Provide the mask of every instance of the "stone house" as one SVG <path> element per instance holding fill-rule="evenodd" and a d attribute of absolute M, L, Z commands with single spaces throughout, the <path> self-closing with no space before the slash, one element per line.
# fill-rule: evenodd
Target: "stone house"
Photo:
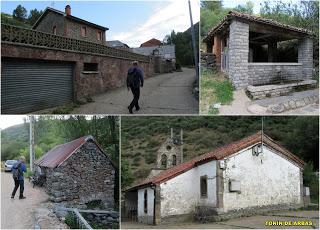
<path fill-rule="evenodd" d="M 199 220 L 217 220 L 255 213 L 262 213 L 267 211 L 302 207 L 307 199 L 308 191 L 303 186 L 303 179 L 302 174 L 305 163 L 300 159 L 266 135 L 259 132 L 250 136 L 184 162 L 161 172 L 157 175 L 147 179 L 125 191 L 125 206 L 136 207 L 137 221 L 149 224 L 157 224 L 165 222 L 189 220 L 195 218 Z"/>
<path fill-rule="evenodd" d="M 36 174 L 45 178 L 45 187 L 47 192 L 50 196 L 50 199 L 55 202 L 63 202 L 80 205 L 84 205 L 90 202 L 98 202 L 103 204 L 106 209 L 112 209 L 114 205 L 115 168 L 110 158 L 92 136 L 85 136 L 64 144 L 56 146 L 35 162 Z"/>
<path fill-rule="evenodd" d="M 141 44 L 140 47 L 147 47 L 160 46 L 164 44 L 160 41 L 160 40 L 153 38 Z"/>
<path fill-rule="evenodd" d="M 280 23 L 273 20 L 247 14 L 230 11 L 227 15 L 218 25 L 211 29 L 203 40 L 206 45 L 206 53 L 213 53 L 216 57 L 217 66 L 221 71 L 225 72 L 235 88 L 239 89 L 247 87 L 249 85 L 254 85 L 268 84 L 284 80 L 289 81 L 311 79 L 313 71 L 313 37 L 312 33 L 302 28 L 298 28 Z M 281 58 L 278 56 L 280 44 L 283 44 L 288 41 L 295 42 L 297 51 L 290 55 Z"/>
<path fill-rule="evenodd" d="M 71 15 L 71 9 L 70 5 L 67 5 L 64 12 L 48 7 L 45 10 L 33 26 L 32 28 L 39 31 L 76 39 L 84 40 L 87 41 L 102 44 L 106 44 L 106 32 L 108 28 L 92 23 L 77 17 Z"/>

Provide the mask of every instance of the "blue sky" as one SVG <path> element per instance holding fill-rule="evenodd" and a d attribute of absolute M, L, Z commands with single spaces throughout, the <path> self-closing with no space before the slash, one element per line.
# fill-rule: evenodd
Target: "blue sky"
<path fill-rule="evenodd" d="M 72 15 L 102 26 L 108 27 L 107 40 L 120 40 L 133 47 L 138 46 L 142 43 L 154 37 L 161 40 L 173 30 L 178 31 L 184 31 L 190 27 L 188 11 L 188 4 L 187 0 L 174 0 L 170 1 L 1 1 L 1 12 L 12 14 L 17 5 L 21 4 L 29 11 L 35 8 L 39 10 L 43 10 L 47 7 L 51 7 L 63 11 L 68 3 L 71 7 Z M 194 23 L 199 21 L 200 16 L 199 9 L 199 4 L 198 0 L 192 0 L 193 15 Z"/>

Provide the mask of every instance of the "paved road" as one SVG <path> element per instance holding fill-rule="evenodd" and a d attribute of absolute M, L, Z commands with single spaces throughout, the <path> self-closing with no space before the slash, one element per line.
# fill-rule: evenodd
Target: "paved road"
<path fill-rule="evenodd" d="M 25 184 L 25 190 L 24 194 L 27 198 L 23 200 L 18 200 L 19 193 L 18 189 L 15 199 L 11 199 L 11 194 L 13 187 L 13 181 L 11 173 L 5 173 L 1 172 L 1 229 L 29 229 L 34 228 L 34 215 L 37 208 L 41 206 L 42 203 L 47 201 L 48 197 L 45 192 L 41 189 L 36 187 L 32 189 L 32 185 L 26 179 Z"/>
<path fill-rule="evenodd" d="M 121 229 L 129 229 L 136 228 L 134 229 L 153 228 L 164 229 L 168 228 L 177 229 L 253 229 L 251 228 L 260 229 L 268 229 L 287 228 L 302 229 L 300 228 L 308 229 L 312 229 L 314 228 L 319 229 L 319 220 L 318 211 L 283 211 L 279 212 L 275 212 L 271 214 L 246 217 L 232 219 L 225 221 L 220 222 L 204 223 L 188 222 L 176 224 L 164 224 L 156 226 L 143 224 L 134 222 L 121 222 Z M 299 221 L 312 221 L 314 226 L 265 226 L 266 221 L 292 221 L 290 222 Z"/>
<path fill-rule="evenodd" d="M 163 74 L 146 79 L 144 86 L 141 90 L 141 95 L 139 103 L 142 109 L 136 113 L 134 110 L 134 114 L 198 114 L 198 102 L 192 94 L 192 85 L 195 79 L 195 70 L 186 68 L 181 72 L 176 72 L 167 74 Z M 127 107 L 130 103 L 132 99 L 132 95 L 131 92 L 127 91 L 126 86 L 94 97 L 94 102 L 86 104 L 72 111 L 73 114 L 129 114 Z"/>

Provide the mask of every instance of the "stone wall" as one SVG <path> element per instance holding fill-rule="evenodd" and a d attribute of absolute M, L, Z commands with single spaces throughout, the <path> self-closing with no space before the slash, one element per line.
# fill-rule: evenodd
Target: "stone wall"
<path fill-rule="evenodd" d="M 45 17 L 41 20 L 35 29 L 42 32 L 53 34 L 53 27 L 56 26 L 56 35 L 64 36 L 65 32 L 65 28 L 64 17 L 56 13 L 49 11 Z"/>
<path fill-rule="evenodd" d="M 302 64 L 302 72 L 303 78 L 310 78 L 312 77 L 313 67 L 313 40 L 310 38 L 302 38 L 304 39 L 300 39 L 298 45 L 298 62 Z"/>
<path fill-rule="evenodd" d="M 114 205 L 115 169 L 106 155 L 100 151 L 96 144 L 90 142 L 86 142 L 69 158 L 58 167 L 53 169 L 42 168 L 46 175 L 46 181 L 45 186 L 46 190 L 51 197 L 50 199 L 55 202 L 61 202 L 63 201 L 72 204 L 85 204 L 92 201 L 101 201 L 106 209 L 112 209 Z"/>
<path fill-rule="evenodd" d="M 228 74 L 233 86 L 237 89 L 247 86 L 248 82 L 247 76 L 248 72 L 248 65 L 249 43 L 249 25 L 245 23 L 239 21 L 233 20 L 230 25 L 229 40 L 229 69 Z"/>
<path fill-rule="evenodd" d="M 126 81 L 128 67 L 129 68 L 133 60 L 111 57 L 100 55 L 59 50 L 37 47 L 21 46 L 2 43 L 1 52 L 2 50 L 2 57 L 17 58 L 21 58 L 21 63 L 24 59 L 45 60 L 56 61 L 61 62 L 61 61 L 73 63 L 74 67 L 74 83 L 73 87 L 74 91 L 74 100 L 81 100 L 94 95 L 105 92 L 112 89 L 124 86 Z M 145 78 L 150 78 L 153 74 L 153 62 L 139 62 L 140 67 L 144 70 Z M 98 71 L 90 73 L 90 72 L 84 73 L 83 68 L 85 62 L 98 63 Z"/>
<path fill-rule="evenodd" d="M 251 85 L 257 85 L 277 83 L 282 80 L 300 80 L 304 79 L 303 75 L 302 74 L 302 64 L 298 63 L 248 63 L 248 84 Z"/>
<path fill-rule="evenodd" d="M 118 213 L 113 211 L 108 211 L 110 212 L 105 212 L 101 213 L 97 212 L 98 213 L 81 213 L 85 219 L 90 225 L 91 226 L 95 226 L 95 228 L 104 229 L 112 229 L 119 228 L 119 215 Z"/>
<path fill-rule="evenodd" d="M 157 152 L 157 167 L 158 169 L 162 168 L 161 161 L 163 155 L 165 155 L 167 157 L 167 161 L 166 168 L 169 168 L 173 166 L 173 156 L 176 156 L 176 165 L 181 164 L 181 153 L 182 155 L 181 149 L 181 145 L 179 144 L 175 144 L 173 140 L 174 139 L 168 138 L 167 139 L 160 147 Z"/>
<path fill-rule="evenodd" d="M 103 44 L 105 44 L 105 38 L 106 40 L 105 32 L 94 27 L 89 26 L 85 24 L 79 23 L 72 20 L 66 20 L 67 24 L 67 37 L 73 38 L 81 40 Z M 82 27 L 86 27 L 86 32 L 87 36 L 85 37 L 84 38 L 81 34 L 81 29 Z M 102 41 L 101 39 L 100 42 L 97 38 L 97 32 L 100 31 L 103 35 Z"/>

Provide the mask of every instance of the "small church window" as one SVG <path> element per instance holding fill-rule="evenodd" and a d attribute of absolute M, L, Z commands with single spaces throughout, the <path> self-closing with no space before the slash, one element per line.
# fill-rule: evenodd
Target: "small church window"
<path fill-rule="evenodd" d="M 169 150 L 171 150 L 171 146 L 169 145 L 167 145 L 166 149 Z"/>
<path fill-rule="evenodd" d="M 173 155 L 172 161 L 172 165 L 174 165 L 174 167 L 177 163 L 176 155 Z"/>
<path fill-rule="evenodd" d="M 148 206 L 148 202 L 146 201 L 148 201 L 148 197 L 146 196 L 148 196 L 147 191 L 146 189 L 144 192 L 144 213 L 147 213 Z"/>
<path fill-rule="evenodd" d="M 207 198 L 207 176 L 201 176 L 200 179 L 200 192 L 201 198 Z"/>
<path fill-rule="evenodd" d="M 166 168 L 167 166 L 167 157 L 164 153 L 161 157 L 161 166 L 162 168 Z"/>
<path fill-rule="evenodd" d="M 55 26 L 53 26 L 52 32 L 55 36 L 57 33 L 57 27 Z"/>

